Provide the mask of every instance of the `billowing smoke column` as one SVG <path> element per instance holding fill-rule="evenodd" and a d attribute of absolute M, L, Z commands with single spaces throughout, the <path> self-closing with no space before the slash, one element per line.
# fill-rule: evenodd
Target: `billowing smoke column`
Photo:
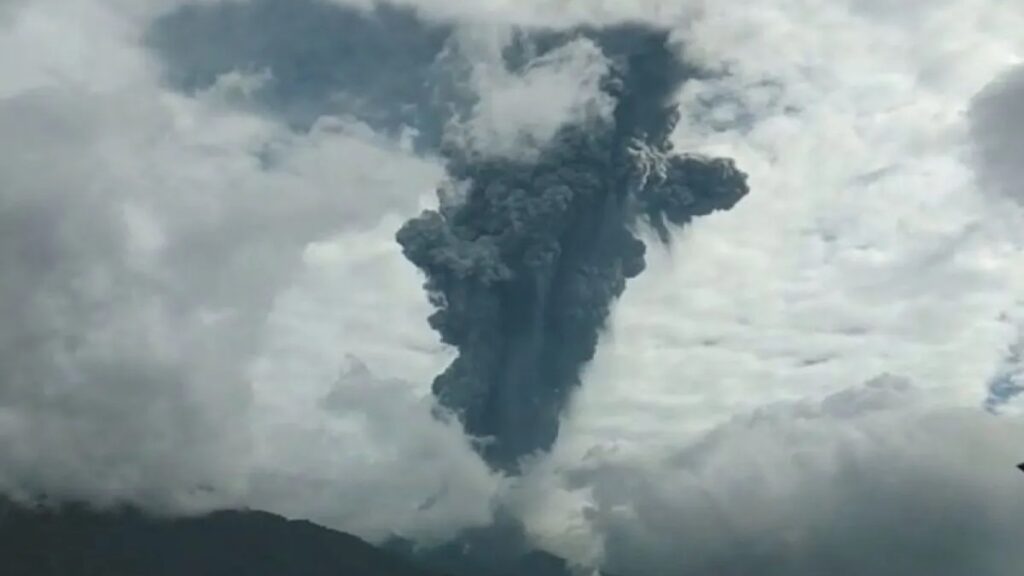
<path fill-rule="evenodd" d="M 455 200 L 442 194 L 440 210 L 426 212 L 406 223 L 396 235 L 407 258 L 427 275 L 426 288 L 436 309 L 429 322 L 445 343 L 458 347 L 458 357 L 432 384 L 440 403 L 459 415 L 468 434 L 487 439 L 481 443 L 482 454 L 493 467 L 516 473 L 522 456 L 550 448 L 558 433 L 560 415 L 579 379 L 582 366 L 592 359 L 612 302 L 623 293 L 627 281 L 645 268 L 645 247 L 633 230 L 645 222 L 666 242 L 670 225 L 683 225 L 695 217 L 731 207 L 747 193 L 746 177 L 728 160 L 673 155 L 668 138 L 679 117 L 671 99 L 688 73 L 669 45 L 666 33 L 627 26 L 610 31 L 581 32 L 596 41 L 612 64 L 602 87 L 615 104 L 610 116 L 562 127 L 550 143 L 531 161 L 452 154 L 448 168 L 453 184 L 462 191 Z"/>

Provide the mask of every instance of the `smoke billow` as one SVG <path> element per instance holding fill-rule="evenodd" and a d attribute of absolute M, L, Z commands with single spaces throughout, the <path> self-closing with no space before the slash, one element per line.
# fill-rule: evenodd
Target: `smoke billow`
<path fill-rule="evenodd" d="M 469 434 L 486 439 L 481 451 L 490 464 L 505 471 L 516 471 L 521 457 L 549 448 L 557 436 L 560 415 L 573 389 L 579 385 L 581 367 L 592 358 L 613 301 L 623 293 L 627 281 L 645 268 L 645 247 L 635 231 L 642 223 L 651 226 L 664 242 L 669 239 L 669 225 L 682 226 L 693 218 L 731 207 L 747 193 L 746 177 L 727 159 L 711 159 L 675 154 L 668 139 L 679 117 L 671 98 L 689 73 L 672 48 L 667 33 L 626 25 L 612 30 L 578 32 L 600 46 L 610 64 L 601 89 L 614 105 L 610 113 L 564 126 L 530 159 L 491 157 L 464 150 L 447 151 L 452 194 L 441 193 L 439 210 L 425 212 L 405 224 L 396 235 L 407 258 L 427 275 L 426 287 L 437 310 L 428 320 L 444 342 L 458 348 L 458 358 L 434 380 L 433 389 L 441 404 L 458 414 Z M 563 34 L 536 41 L 536 46 L 568 40 Z"/>

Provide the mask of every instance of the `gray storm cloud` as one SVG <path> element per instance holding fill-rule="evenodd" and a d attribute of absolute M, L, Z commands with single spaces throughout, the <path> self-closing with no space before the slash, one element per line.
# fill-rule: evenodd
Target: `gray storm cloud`
<path fill-rule="evenodd" d="M 235 72 L 266 74 L 268 82 L 253 97 L 255 106 L 301 131 L 308 130 L 322 115 L 352 115 L 383 133 L 396 134 L 409 127 L 417 131 L 417 141 L 427 148 L 436 145 L 447 117 L 446 108 L 452 105 L 437 58 L 449 41 L 451 26 L 424 22 L 412 10 L 383 3 L 367 9 L 312 0 L 252 0 L 245 2 L 226 2 L 187 4 L 156 19 L 145 35 L 146 44 L 162 57 L 166 80 L 177 89 L 192 93 L 210 88 L 224 75 Z"/>
<path fill-rule="evenodd" d="M 485 440 L 480 451 L 491 464 L 506 471 L 517 471 L 520 458 L 550 448 L 558 433 L 559 419 L 573 389 L 580 385 L 580 370 L 592 357 L 613 303 L 624 291 L 627 281 L 645 268 L 645 247 L 636 230 L 646 223 L 666 242 L 672 226 L 682 226 L 695 217 L 731 207 L 747 193 L 746 177 L 730 161 L 675 154 L 669 139 L 679 114 L 671 99 L 689 73 L 664 32 L 633 26 L 578 33 L 598 44 L 610 64 L 601 89 L 615 103 L 610 114 L 593 113 L 586 120 L 566 125 L 531 159 L 482 156 L 471 151 L 448 150 L 451 187 L 440 195 L 441 206 L 407 222 L 396 234 L 407 258 L 427 275 L 426 287 L 437 310 L 429 320 L 444 342 L 458 348 L 458 358 L 434 381 L 433 389 L 441 404 L 460 416 L 468 433 Z M 543 52 L 571 39 L 564 33 L 533 40 L 521 53 Z"/>
<path fill-rule="evenodd" d="M 978 182 L 984 190 L 995 197 L 1008 200 L 1019 208 L 1024 205 L 1024 126 L 1024 66 L 1019 66 L 1002 74 L 991 82 L 973 99 L 969 115 L 973 150 L 973 166 Z M 1024 387 L 1024 356 L 1022 350 L 1024 339 L 1024 334 L 1008 350 L 1002 365 L 989 383 L 989 396 L 986 401 L 987 408 L 1001 412 L 1009 405 L 1018 401 Z M 1010 211 L 1012 228 L 1019 228 L 1017 211 Z"/>
<path fill-rule="evenodd" d="M 1024 203 L 1024 187 L 1021 183 L 1024 176 L 1024 91 L 1024 66 L 1020 66 L 1002 75 L 987 86 L 973 101 L 970 114 L 972 135 L 975 146 L 975 167 L 982 184 L 989 189 L 1005 195 L 1018 203 Z"/>

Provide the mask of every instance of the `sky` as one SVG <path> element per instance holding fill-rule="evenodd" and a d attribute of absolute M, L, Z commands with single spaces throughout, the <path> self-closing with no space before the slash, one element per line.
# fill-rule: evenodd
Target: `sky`
<path fill-rule="evenodd" d="M 373 0 L 0 0 L 0 422 L 0 491 L 10 495 L 84 499 L 101 505 L 128 502 L 171 514 L 243 506 L 309 519 L 377 541 L 395 534 L 432 544 L 489 521 L 497 507 L 519 514 L 535 546 L 621 574 L 971 574 L 1005 576 L 1024 563 L 1024 480 L 1013 466 L 1024 458 L 1024 359 L 1024 5 L 1002 0 L 502 1 L 404 0 L 381 7 Z M 561 125 L 601 102 L 598 84 L 606 64 L 591 45 L 579 44 L 517 70 L 501 59 L 517 29 L 612 25 L 626 20 L 666 25 L 687 61 L 709 72 L 677 94 L 683 117 L 672 138 L 678 150 L 730 157 L 748 174 L 751 192 L 736 208 L 698 220 L 660 248 L 648 230 L 648 269 L 629 284 L 574 397 L 555 447 L 515 479 L 493 472 L 479 459 L 456 420 L 436 417 L 429 383 L 455 356 L 426 325 L 431 309 L 416 268 L 404 260 L 393 234 L 404 221 L 432 205 L 445 168 L 436 146 L 447 136 L 486 155 L 529 155 Z"/>

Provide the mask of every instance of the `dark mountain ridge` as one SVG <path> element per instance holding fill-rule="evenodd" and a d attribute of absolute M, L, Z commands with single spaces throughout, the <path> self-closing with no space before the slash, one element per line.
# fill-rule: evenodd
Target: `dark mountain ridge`
<path fill-rule="evenodd" d="M 530 548 L 517 525 L 506 522 L 468 532 L 454 542 L 431 549 L 417 548 L 412 542 L 396 539 L 379 548 L 352 535 L 329 529 L 307 521 L 291 520 L 262 511 L 219 511 L 200 516 L 176 518 L 153 516 L 131 507 L 100 510 L 81 504 L 54 504 L 22 505 L 0 497 L 0 576 L 570 576 L 574 571 L 564 559 Z"/>
<path fill-rule="evenodd" d="M 291 521 L 269 513 L 252 511 L 224 511 L 191 518 L 155 518 L 133 509 L 98 511 L 81 505 L 41 506 L 27 507 L 0 500 L 0 574 L 7 576 L 442 576 L 419 568 L 400 556 L 381 550 L 351 535 L 335 531 L 304 521 Z"/>

